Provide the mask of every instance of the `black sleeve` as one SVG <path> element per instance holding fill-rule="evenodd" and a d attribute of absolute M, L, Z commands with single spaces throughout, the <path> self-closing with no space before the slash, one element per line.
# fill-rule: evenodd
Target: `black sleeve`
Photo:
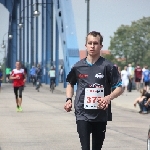
<path fill-rule="evenodd" d="M 27 68 L 24 69 L 26 74 L 27 74 Z"/>
<path fill-rule="evenodd" d="M 108 66 L 108 71 L 107 71 L 109 75 L 108 74 L 108 79 L 110 83 L 110 84 L 113 89 L 122 85 L 122 82 L 121 77 L 118 70 L 116 66 Z"/>
<path fill-rule="evenodd" d="M 66 81 L 70 83 L 71 85 L 75 85 L 77 83 L 77 79 L 75 69 L 73 67 L 67 76 Z"/>
<path fill-rule="evenodd" d="M 148 100 L 150 97 L 150 93 L 146 92 L 148 93 L 145 93 L 145 98 L 146 96 Z"/>

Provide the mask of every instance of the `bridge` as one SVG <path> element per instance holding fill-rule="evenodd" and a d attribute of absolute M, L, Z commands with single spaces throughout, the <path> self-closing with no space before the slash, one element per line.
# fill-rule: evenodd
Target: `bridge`
<path fill-rule="evenodd" d="M 60 47 L 59 43 L 61 43 L 61 47 L 63 51 L 64 69 L 64 79 L 75 62 L 79 61 L 79 50 L 78 46 L 75 26 L 71 1 L 69 0 L 0 0 L 0 3 L 4 5 L 8 9 L 9 13 L 9 22 L 7 42 L 8 42 L 6 58 L 6 66 L 11 68 L 15 68 L 14 67 L 16 60 L 20 61 L 29 69 L 33 65 L 37 64 L 41 64 L 44 73 L 43 80 L 46 84 L 51 83 L 47 73 L 52 65 L 56 67 L 56 73 L 59 74 L 59 59 L 60 51 L 59 47 Z M 5 38 L 3 38 L 3 43 L 2 47 L 5 48 Z M 64 80 L 64 87 L 66 87 L 66 81 Z M 59 82 L 57 77 L 56 84 L 60 83 Z"/>

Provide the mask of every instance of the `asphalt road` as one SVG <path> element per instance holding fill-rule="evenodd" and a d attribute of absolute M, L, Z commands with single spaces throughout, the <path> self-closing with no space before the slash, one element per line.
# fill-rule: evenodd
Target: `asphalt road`
<path fill-rule="evenodd" d="M 68 113 L 64 111 L 63 107 L 65 100 L 65 94 L 57 89 L 53 94 L 48 90 L 50 88 L 42 87 L 38 93 L 32 85 L 27 85 L 23 93 L 23 112 L 16 112 L 15 96 L 14 95 L 12 86 L 9 84 L 5 84 L 0 94 L 0 150 L 80 150 L 81 148 L 79 139 L 78 135 L 76 131 L 76 126 L 74 114 L 74 111 Z M 148 129 L 150 122 L 150 118 L 149 114 L 145 115 L 138 114 L 137 112 L 131 109 L 125 108 L 120 107 L 113 103 L 112 109 L 113 115 L 113 121 L 108 122 L 106 136 L 102 150 L 147 150 L 147 137 Z M 123 95 L 120 99 L 126 99 Z M 115 100 L 119 102 L 119 98 Z"/>

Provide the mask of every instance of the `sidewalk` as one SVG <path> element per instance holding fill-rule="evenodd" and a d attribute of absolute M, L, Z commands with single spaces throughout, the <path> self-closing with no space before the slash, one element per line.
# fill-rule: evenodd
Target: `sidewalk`
<path fill-rule="evenodd" d="M 135 108 L 133 105 L 136 98 L 140 96 L 140 93 L 135 90 L 132 90 L 132 92 L 127 93 L 127 97 L 125 94 L 123 94 L 117 98 L 112 101 L 112 106 L 114 105 L 118 107 L 120 107 L 124 109 L 130 109 L 130 111 L 134 111 L 137 112 L 139 111 L 139 107 L 138 104 Z M 59 83 L 59 84 L 56 88 L 57 91 L 62 93 L 63 94 L 67 93 L 66 92 L 66 88 L 63 87 L 63 83 Z M 48 88 L 49 88 L 49 85 L 43 84 L 43 87 Z"/>

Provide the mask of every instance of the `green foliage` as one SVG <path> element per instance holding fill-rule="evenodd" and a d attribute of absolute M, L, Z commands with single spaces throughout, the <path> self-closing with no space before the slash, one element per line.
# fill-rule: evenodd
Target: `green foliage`
<path fill-rule="evenodd" d="M 126 25 L 121 25 L 114 34 L 114 36 L 113 37 L 109 37 L 111 38 L 110 45 L 109 49 L 111 50 L 111 54 L 116 58 L 122 59 L 120 58 L 125 58 L 125 61 L 121 61 L 121 66 L 124 65 L 131 63 L 135 66 L 136 64 L 140 64 L 141 66 L 146 65 L 150 65 L 150 17 L 145 17 L 141 19 L 132 23 L 130 26 Z"/>
<path fill-rule="evenodd" d="M 116 62 L 116 60 L 114 56 L 109 54 L 105 54 L 103 57 L 112 62 L 115 64 Z"/>

